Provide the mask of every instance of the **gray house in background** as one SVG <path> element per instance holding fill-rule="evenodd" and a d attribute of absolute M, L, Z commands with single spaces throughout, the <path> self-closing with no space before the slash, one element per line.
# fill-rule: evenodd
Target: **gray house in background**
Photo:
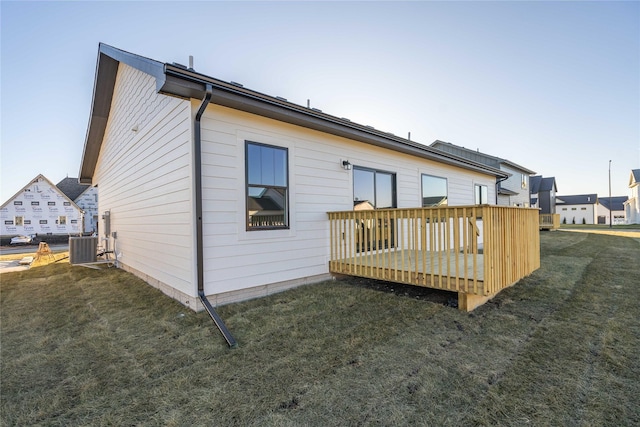
<path fill-rule="evenodd" d="M 90 233 L 97 232 L 98 226 L 98 192 L 97 188 L 87 184 L 81 184 L 77 178 L 66 177 L 56 184 L 60 191 L 76 203 L 83 213 L 82 228 L 81 233 Z"/>
<path fill-rule="evenodd" d="M 530 184 L 529 179 L 535 172 L 508 160 L 452 144 L 444 141 L 436 140 L 430 146 L 444 152 L 468 159 L 500 170 L 508 174 L 508 178 L 504 179 L 498 179 L 496 183 L 496 197 L 495 204 L 502 206 L 511 206 L 530 207 L 530 197 L 529 192 Z"/>
<path fill-rule="evenodd" d="M 535 207 L 539 208 L 541 214 L 556 214 L 556 200 L 557 187 L 555 177 L 543 177 L 538 175 L 530 177 L 530 198 L 531 207 Z"/>

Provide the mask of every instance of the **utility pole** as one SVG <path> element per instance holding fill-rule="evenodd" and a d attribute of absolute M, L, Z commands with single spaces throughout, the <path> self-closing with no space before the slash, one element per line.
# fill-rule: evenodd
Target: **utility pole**
<path fill-rule="evenodd" d="M 609 216 L 610 221 L 609 223 L 611 229 L 612 227 L 612 207 L 611 186 L 611 160 L 609 160 Z"/>

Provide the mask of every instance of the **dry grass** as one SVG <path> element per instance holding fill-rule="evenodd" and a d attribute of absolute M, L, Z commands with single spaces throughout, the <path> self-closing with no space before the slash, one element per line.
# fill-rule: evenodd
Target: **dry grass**
<path fill-rule="evenodd" d="M 640 244 L 634 239 L 578 233 L 542 233 L 542 268 L 470 315 L 440 304 L 442 294 L 387 292 L 346 282 L 332 282 L 300 288 L 262 299 L 220 307 L 219 312 L 238 340 L 240 348 L 230 351 L 206 314 L 194 314 L 127 273 L 113 269 L 96 271 L 59 263 L 1 276 L 1 425 L 323 425 L 638 425 L 640 421 L 640 320 L 637 307 L 640 296 Z"/>

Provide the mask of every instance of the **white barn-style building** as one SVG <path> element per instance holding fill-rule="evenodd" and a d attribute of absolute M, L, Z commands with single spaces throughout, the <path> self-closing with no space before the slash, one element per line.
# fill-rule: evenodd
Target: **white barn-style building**
<path fill-rule="evenodd" d="M 100 43 L 97 62 L 92 106 L 80 171 L 80 183 L 100 186 L 99 209 L 101 218 L 108 210 L 110 245 L 120 254 L 119 265 L 196 311 L 202 308 L 202 294 L 215 305 L 262 296 L 284 289 L 329 278 L 329 225 L 327 212 L 351 210 L 367 202 L 373 207 L 419 207 L 432 199 L 450 205 L 472 205 L 479 191 L 489 203 L 496 200 L 495 179 L 507 179 L 507 174 L 495 168 L 437 150 L 394 135 L 276 97 L 252 91 L 239 84 L 221 81 L 175 63 L 162 63 Z"/>
<path fill-rule="evenodd" d="M 582 195 L 572 195 L 556 196 L 556 213 L 560 214 L 560 219 L 562 224 L 597 224 L 597 212 L 596 208 L 598 200 L 597 194 L 584 194 Z"/>

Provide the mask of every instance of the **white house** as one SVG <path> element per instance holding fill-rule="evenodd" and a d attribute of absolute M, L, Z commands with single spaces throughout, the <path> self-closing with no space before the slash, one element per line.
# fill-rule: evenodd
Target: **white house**
<path fill-rule="evenodd" d="M 624 203 L 625 215 L 627 224 L 640 224 L 640 169 L 635 169 L 631 171 L 629 182 L 629 187 L 631 190 L 631 195 L 628 200 Z"/>
<path fill-rule="evenodd" d="M 556 213 L 560 215 L 560 220 L 562 224 L 595 224 L 597 221 L 597 214 L 596 205 L 598 201 L 598 197 L 597 194 L 586 194 L 582 195 L 574 195 L 556 196 Z"/>
<path fill-rule="evenodd" d="M 473 205 L 477 193 L 490 202 L 495 200 L 495 180 L 508 177 L 500 170 L 313 109 L 244 88 L 241 84 L 221 81 L 175 63 L 163 63 L 100 44 L 90 119 L 80 170 L 80 183 L 100 186 L 99 213 L 111 222 L 100 224 L 119 254 L 119 265 L 195 310 L 206 300 L 218 304 L 261 296 L 298 285 L 328 279 L 329 241 L 328 211 L 351 210 L 365 201 L 373 207 L 417 207 L 436 197 L 450 205 Z"/>
<path fill-rule="evenodd" d="M 495 203 L 500 206 L 511 206 L 530 207 L 530 175 L 535 175 L 534 171 L 519 165 L 509 160 L 483 153 L 478 150 L 472 150 L 446 142 L 436 140 L 431 145 L 431 147 L 462 157 L 499 169 L 509 176 L 505 179 L 500 177 L 497 181 L 496 186 L 497 199 Z"/>
<path fill-rule="evenodd" d="M 610 224 L 610 220 L 613 225 L 620 225 L 626 223 L 625 212 L 625 208 L 624 204 L 628 200 L 628 196 L 613 196 L 611 197 L 606 196 L 598 198 L 597 209 L 597 224 Z"/>
<path fill-rule="evenodd" d="M 44 176 L 40 174 L 13 196 L 0 206 L 0 219 L 1 223 L 0 236 L 13 236 L 21 234 L 55 235 L 76 234 L 81 233 L 82 213 L 80 208 L 55 185 Z"/>

